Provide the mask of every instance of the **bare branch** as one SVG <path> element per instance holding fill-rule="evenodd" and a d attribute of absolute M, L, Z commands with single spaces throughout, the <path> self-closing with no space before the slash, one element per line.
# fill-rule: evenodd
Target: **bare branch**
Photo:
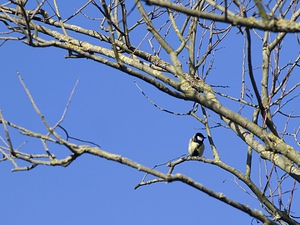
<path fill-rule="evenodd" d="M 51 1 L 43 0 L 36 3 L 18 0 L 0 4 L 1 39 L 0 48 L 10 41 L 19 41 L 31 47 L 42 48 L 44 52 L 49 48 L 61 49 L 66 59 L 86 59 L 120 71 L 144 82 L 179 101 L 187 101 L 191 108 L 186 112 L 179 112 L 161 107 L 164 103 L 157 103 L 134 81 L 136 86 L 142 94 L 156 109 L 177 116 L 190 116 L 207 138 L 206 150 L 213 158 L 184 156 L 150 167 L 120 155 L 104 150 L 95 141 L 73 136 L 70 127 L 63 126 L 79 80 L 74 85 L 60 117 L 52 126 L 38 107 L 35 100 L 19 72 L 17 74 L 33 108 L 43 124 L 44 132 L 27 128 L 14 123 L 6 109 L 0 109 L 0 123 L 3 127 L 0 150 L 1 157 L 0 162 L 10 162 L 14 171 L 26 171 L 41 166 L 68 166 L 81 156 L 86 154 L 116 162 L 144 173 L 141 181 L 134 189 L 163 182 L 169 183 L 178 181 L 241 211 L 265 224 L 299 224 L 292 208 L 297 194 L 296 183 L 300 183 L 300 153 L 297 148 L 300 144 L 298 136 L 300 130 L 297 103 L 300 83 L 298 79 L 300 55 L 296 50 L 300 42 L 297 32 L 300 32 L 298 1 L 275 1 L 263 2 L 258 0 L 248 1 L 229 0 L 221 1 L 206 0 L 198 1 L 137 0 L 133 2 L 121 0 L 113 1 L 99 1 L 87 0 L 64 12 L 57 0 Z M 241 199 L 235 200 L 215 191 L 214 187 L 208 188 L 205 180 L 201 183 L 194 178 L 180 173 L 174 173 L 175 169 L 181 171 L 181 165 L 187 165 L 190 161 L 201 163 L 206 167 L 213 165 L 220 170 L 231 174 L 239 190 L 251 196 L 262 209 L 256 210 Z M 27 139 L 38 141 L 33 153 Z M 245 156 L 237 167 L 236 156 L 237 152 Z M 224 140 L 232 144 L 233 148 L 229 149 L 224 144 Z M 181 105 L 176 106 L 178 111 L 182 111 Z M 28 138 L 23 141 L 15 137 Z M 106 79 L 110 79 L 109 73 Z"/>

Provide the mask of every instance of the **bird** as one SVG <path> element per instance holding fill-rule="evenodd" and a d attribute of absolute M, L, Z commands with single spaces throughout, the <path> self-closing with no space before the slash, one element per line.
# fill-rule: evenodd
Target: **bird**
<path fill-rule="evenodd" d="M 189 140 L 188 151 L 190 156 L 197 156 L 201 157 L 203 155 L 204 149 L 204 144 L 203 142 L 206 137 L 201 133 L 197 133 Z"/>

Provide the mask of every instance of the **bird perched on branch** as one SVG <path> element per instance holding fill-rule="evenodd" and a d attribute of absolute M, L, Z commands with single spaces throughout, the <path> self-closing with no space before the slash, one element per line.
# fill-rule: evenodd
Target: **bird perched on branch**
<path fill-rule="evenodd" d="M 204 149 L 204 144 L 203 142 L 205 138 L 203 134 L 201 133 L 197 133 L 190 139 L 188 147 L 188 151 L 191 157 L 192 156 L 197 156 L 201 157 L 203 155 Z"/>

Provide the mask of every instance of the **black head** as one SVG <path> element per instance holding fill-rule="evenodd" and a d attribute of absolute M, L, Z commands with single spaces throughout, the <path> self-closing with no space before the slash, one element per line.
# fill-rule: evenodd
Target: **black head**
<path fill-rule="evenodd" d="M 203 143 L 203 142 L 205 138 L 203 134 L 201 133 L 196 133 L 194 136 L 193 141 L 199 143 Z"/>

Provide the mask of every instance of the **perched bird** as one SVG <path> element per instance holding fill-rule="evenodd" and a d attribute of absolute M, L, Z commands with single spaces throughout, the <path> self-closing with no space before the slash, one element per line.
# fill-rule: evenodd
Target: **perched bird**
<path fill-rule="evenodd" d="M 191 157 L 192 156 L 202 156 L 204 151 L 204 144 L 203 142 L 205 138 L 202 133 L 196 133 L 190 140 L 189 142 L 188 151 Z"/>

